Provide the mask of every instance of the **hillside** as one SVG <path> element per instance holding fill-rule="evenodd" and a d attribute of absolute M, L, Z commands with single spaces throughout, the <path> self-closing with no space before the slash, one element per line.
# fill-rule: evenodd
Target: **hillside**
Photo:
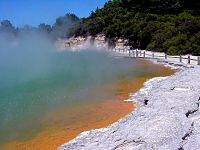
<path fill-rule="evenodd" d="M 84 36 L 91 35 L 95 35 L 99 33 L 104 33 L 107 37 L 111 39 L 120 38 L 125 38 L 129 39 L 129 44 L 134 48 L 146 49 L 156 51 L 160 51 L 165 52 L 172 55 L 179 54 L 189 54 L 200 55 L 200 2 L 196 0 L 133 0 L 111 0 L 113 1 L 108 1 L 102 9 L 97 8 L 88 18 L 83 19 L 79 25 L 75 30 L 75 35 L 77 36 L 81 35 Z"/>

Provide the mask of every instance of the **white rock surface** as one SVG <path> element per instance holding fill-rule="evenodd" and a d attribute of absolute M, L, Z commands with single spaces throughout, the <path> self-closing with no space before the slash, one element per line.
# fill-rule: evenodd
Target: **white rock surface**
<path fill-rule="evenodd" d="M 104 34 L 98 34 L 98 35 L 94 37 L 90 36 L 86 37 L 74 37 L 63 39 L 65 38 L 61 39 L 58 39 L 55 44 L 55 45 L 60 51 L 69 50 L 73 51 L 77 51 L 85 49 L 89 49 L 93 48 L 98 49 L 108 49 L 108 44 L 106 40 L 106 38 Z"/>
<path fill-rule="evenodd" d="M 122 119 L 106 128 L 84 132 L 74 139 L 58 148 L 60 150 L 184 150 L 200 150 L 200 113 L 199 109 L 200 93 L 200 66 L 195 66 L 186 68 L 167 78 L 155 78 L 145 83 L 144 88 L 132 95 L 130 100 L 140 104 L 137 109 Z M 189 89 L 187 90 L 176 90 L 178 89 Z"/>

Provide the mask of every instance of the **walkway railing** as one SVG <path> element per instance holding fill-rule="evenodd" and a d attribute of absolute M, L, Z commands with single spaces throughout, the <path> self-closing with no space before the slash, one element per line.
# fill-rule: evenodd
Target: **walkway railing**
<path fill-rule="evenodd" d="M 114 52 L 117 53 L 118 56 L 122 56 L 136 58 L 154 59 L 165 60 L 174 62 L 178 62 L 186 64 L 199 65 L 200 65 L 200 56 L 186 55 L 173 56 L 165 54 L 166 53 L 156 52 L 155 52 L 143 50 L 133 49 L 135 50 L 121 49 L 113 49 Z"/>

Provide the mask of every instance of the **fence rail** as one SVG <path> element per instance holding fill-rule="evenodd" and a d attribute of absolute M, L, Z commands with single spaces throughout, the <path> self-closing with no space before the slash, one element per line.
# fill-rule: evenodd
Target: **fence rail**
<path fill-rule="evenodd" d="M 174 56 L 168 55 L 164 53 L 148 51 L 144 50 L 140 50 L 136 49 L 134 50 L 122 49 L 114 49 L 113 51 L 118 54 L 128 57 L 137 58 L 156 59 L 160 59 L 167 60 L 171 61 L 178 62 L 186 64 L 200 65 L 200 56 L 186 55 Z"/>

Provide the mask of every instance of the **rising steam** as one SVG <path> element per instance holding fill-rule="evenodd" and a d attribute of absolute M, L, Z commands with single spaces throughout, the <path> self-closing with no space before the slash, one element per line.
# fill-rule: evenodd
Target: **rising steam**
<path fill-rule="evenodd" d="M 0 134 L 1 141 L 17 139 L 22 136 L 22 131 L 26 136 L 27 132 L 31 132 L 30 128 L 37 128 L 41 127 L 40 121 L 38 120 L 41 115 L 48 111 L 52 111 L 60 106 L 69 105 L 76 102 L 88 99 L 86 93 L 96 86 L 109 82 L 113 82 L 133 75 L 130 71 L 134 63 L 123 59 L 114 59 L 104 52 L 96 51 L 92 48 L 87 50 L 76 52 L 66 51 L 58 52 L 52 41 L 43 34 L 32 32 L 19 34 L 17 37 L 4 36 L 0 36 L 0 121 Z"/>

